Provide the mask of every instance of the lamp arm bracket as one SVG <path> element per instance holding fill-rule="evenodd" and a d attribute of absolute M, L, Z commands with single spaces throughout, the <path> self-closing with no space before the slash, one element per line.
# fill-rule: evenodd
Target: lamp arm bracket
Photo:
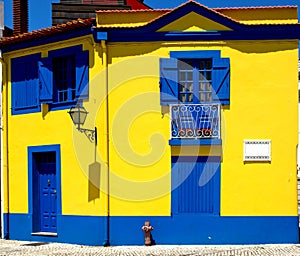
<path fill-rule="evenodd" d="M 84 133 L 89 140 L 94 143 L 96 142 L 96 130 L 89 129 L 79 128 L 77 129 L 82 133 Z"/>

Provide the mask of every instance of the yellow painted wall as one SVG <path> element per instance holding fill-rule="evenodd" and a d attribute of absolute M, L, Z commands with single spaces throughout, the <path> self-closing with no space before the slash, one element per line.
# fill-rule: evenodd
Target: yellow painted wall
<path fill-rule="evenodd" d="M 28 213 L 28 159 L 27 146 L 36 146 L 60 144 L 61 150 L 61 174 L 62 214 L 95 215 L 106 215 L 107 209 L 107 198 L 105 193 L 91 188 L 89 181 L 91 166 L 95 161 L 93 144 L 88 141 L 84 134 L 78 132 L 75 128 L 66 110 L 50 111 L 43 117 L 42 113 L 37 113 L 18 115 L 11 115 L 11 103 L 10 76 L 8 76 L 8 82 L 5 86 L 5 93 L 8 89 L 8 107 L 5 100 L 3 105 L 5 113 L 8 115 L 8 129 L 5 124 L 5 130 L 8 130 L 8 140 L 9 146 L 8 150 L 9 178 L 9 186 L 5 185 L 6 192 L 9 187 L 9 198 L 6 202 L 5 212 L 9 211 L 12 213 Z M 97 69 L 101 70 L 102 61 L 94 50 L 92 36 L 88 36 L 41 47 L 36 47 L 28 50 L 29 54 L 43 52 L 43 57 L 47 57 L 47 51 L 83 44 L 83 48 L 90 51 L 90 77 L 92 81 Z M 91 95 L 98 93 L 104 94 L 104 89 L 96 83 L 103 78 L 99 77 L 90 84 L 90 91 Z M 102 162 L 97 158 L 95 162 L 99 162 L 101 166 L 101 177 L 100 181 L 103 188 L 106 186 L 106 164 Z M 105 133 L 103 126 L 99 126 L 99 139 L 98 148 L 105 148 Z M 11 57 L 23 56 L 22 51 L 12 53 L 13 55 L 4 55 L 5 60 L 9 63 Z M 96 123 L 89 117 L 87 121 L 87 125 L 92 125 L 91 129 Z M 96 101 L 90 97 L 90 105 Z M 82 154 L 85 154 L 85 161 L 82 161 Z M 8 74 L 10 74 L 10 65 L 8 65 Z M 104 113 L 99 112 L 99 116 L 104 116 Z M 7 169 L 5 165 L 5 174 L 7 174 Z"/>
<path fill-rule="evenodd" d="M 109 130 L 110 188 L 110 216 L 158 215 L 163 216 L 170 216 L 170 182 L 171 154 L 178 154 L 178 149 L 169 147 L 170 127 L 169 113 L 166 108 L 161 108 L 159 90 L 159 57 L 169 57 L 170 51 L 221 50 L 221 56 L 230 58 L 231 63 L 230 106 L 222 108 L 222 148 L 217 147 L 212 149 L 213 154 L 222 154 L 221 173 L 221 216 L 288 216 L 297 215 L 296 180 L 296 165 L 298 86 L 297 76 L 298 48 L 298 41 L 217 42 L 132 43 L 108 44 L 107 48 L 109 69 L 105 70 L 105 52 L 100 45 L 93 46 L 92 38 L 83 38 L 45 47 L 32 49 L 32 53 L 84 43 L 84 48 L 90 50 L 90 98 L 84 105 L 89 112 L 85 127 L 92 128 L 96 125 L 98 129 L 98 148 L 95 156 L 93 144 L 88 141 L 86 137 L 75 129 L 66 110 L 50 112 L 43 118 L 41 113 L 10 116 L 10 90 L 8 91 L 9 189 L 9 211 L 13 213 L 28 213 L 28 205 L 27 146 L 55 144 L 61 144 L 62 214 L 107 215 L 107 139 L 107 124 Z M 243 163 L 243 139 L 272 139 L 272 161 L 268 163 Z M 90 191 L 88 178 L 95 159 L 100 165 L 101 173 L 100 182 L 101 190 L 98 197 Z M 106 122 L 106 107 L 107 99 L 109 106 L 109 123 Z M 20 56 L 22 52 L 17 52 L 13 57 Z M 9 61 L 11 56 L 5 55 L 5 59 Z M 106 98 L 106 85 L 109 91 Z M 9 81 L 6 89 L 11 87 Z"/>
<path fill-rule="evenodd" d="M 262 216 L 266 215 L 276 216 L 297 215 L 296 192 L 296 156 L 297 134 L 297 41 L 283 42 L 270 41 L 250 42 L 239 42 L 186 43 L 116 44 L 109 46 L 109 62 L 110 100 L 111 152 L 112 172 L 122 179 L 129 180 L 128 186 L 116 181 L 115 193 L 126 198 L 112 198 L 111 203 L 111 215 L 118 215 L 156 215 L 168 215 L 170 211 L 170 198 L 163 193 L 171 187 L 162 176 L 163 188 L 157 180 L 163 174 L 169 175 L 171 151 L 168 145 L 169 133 L 169 116 L 159 107 L 159 75 L 158 58 L 168 57 L 170 51 L 193 50 L 221 50 L 222 57 L 229 57 L 231 61 L 231 106 L 222 108 L 222 135 L 221 194 L 221 215 L 226 216 Z M 272 139 L 272 161 L 268 163 L 243 163 L 243 139 Z M 136 200 L 150 199 L 153 197 L 152 207 L 148 207 L 149 202 L 123 202 L 129 199 Z M 133 182 L 131 181 L 143 181 L 142 186 L 144 190 Z M 163 196 L 158 202 L 159 193 Z"/>

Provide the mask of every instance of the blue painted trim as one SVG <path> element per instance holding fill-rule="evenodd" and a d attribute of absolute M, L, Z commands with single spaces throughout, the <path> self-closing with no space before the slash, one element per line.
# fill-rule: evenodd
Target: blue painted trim
<path fill-rule="evenodd" d="M 76 54 L 79 51 L 83 51 L 81 43 L 80 45 L 77 45 L 69 47 L 65 47 L 60 49 L 52 50 L 48 52 L 48 58 L 52 58 L 59 57 Z"/>
<path fill-rule="evenodd" d="M 95 25 L 93 25 L 92 24 L 90 28 L 79 29 L 66 32 L 50 36 L 38 38 L 35 38 L 28 41 L 24 41 L 17 43 L 5 46 L 4 45 L 1 49 L 3 53 L 22 49 L 27 48 L 38 46 L 46 44 L 55 43 L 61 41 L 67 40 L 87 35 L 92 34 L 92 32 L 91 27 Z"/>
<path fill-rule="evenodd" d="M 181 146 L 198 145 L 222 145 L 222 140 L 220 139 L 170 139 L 169 141 L 169 145 L 174 146 Z"/>
<path fill-rule="evenodd" d="M 41 108 L 39 104 L 37 107 L 29 108 L 20 109 L 16 110 L 13 107 L 12 110 L 12 115 L 27 114 L 41 112 Z"/>
<path fill-rule="evenodd" d="M 4 239 L 10 239 L 9 234 L 9 229 L 10 231 L 9 224 L 9 214 L 5 213 L 4 214 L 3 212 L 1 217 L 3 218 L 3 230 L 4 234 L 3 235 Z"/>
<path fill-rule="evenodd" d="M 102 40 L 106 40 L 108 39 L 108 35 L 107 32 L 96 31 L 95 35 L 94 33 L 94 38 L 95 42 L 100 42 Z"/>
<path fill-rule="evenodd" d="M 221 156 L 171 156 L 172 163 L 176 163 L 177 161 L 184 162 L 190 162 L 192 163 L 196 161 L 203 162 L 220 162 L 221 160 Z"/>
<path fill-rule="evenodd" d="M 199 15 L 207 18 L 223 25 L 229 28 L 234 29 L 239 29 L 243 26 L 241 24 L 218 13 L 204 6 L 203 6 L 191 1 L 189 1 L 169 13 L 162 16 L 153 22 L 145 26 L 145 30 L 150 31 L 156 31 L 165 26 L 192 12 L 199 14 Z"/>
<path fill-rule="evenodd" d="M 56 154 L 56 174 L 57 196 L 57 215 L 61 215 L 62 211 L 61 209 L 62 205 L 61 200 L 61 159 L 60 146 L 61 145 L 58 144 L 54 145 L 31 146 L 28 147 L 28 204 L 29 216 L 33 217 L 34 210 L 33 207 L 33 198 L 35 195 L 33 189 L 33 178 L 34 180 L 33 174 L 34 176 L 33 169 L 33 153 L 47 152 L 54 151 Z M 33 223 L 31 220 L 31 226 L 30 233 L 35 232 L 38 230 L 34 230 Z"/>
<path fill-rule="evenodd" d="M 221 58 L 221 51 L 219 50 L 195 50 L 191 51 L 170 51 L 170 56 L 171 58 L 182 59 L 190 59 L 209 58 Z"/>
<path fill-rule="evenodd" d="M 154 228 L 152 232 L 153 238 L 157 244 L 250 244 L 295 243 L 299 242 L 298 216 L 200 216 L 196 214 L 187 216 L 112 216 L 110 224 L 111 245 L 144 245 L 144 235 L 141 229 L 145 221 L 149 221 Z M 32 216 L 27 214 L 9 214 L 10 226 L 10 239 L 29 241 L 58 242 L 62 242 L 91 245 L 102 245 L 104 237 L 104 217 L 90 216 L 80 216 L 58 215 L 58 237 L 31 236 L 31 228 Z"/>
<path fill-rule="evenodd" d="M 48 242 L 58 242 L 78 244 L 93 245 L 102 245 L 104 238 L 104 227 L 103 225 L 104 221 L 104 217 L 86 216 L 79 216 L 65 215 L 57 214 L 57 236 L 47 236 L 32 234 L 32 228 L 33 216 L 30 214 L 4 214 L 9 217 L 10 225 L 10 239 L 15 240 L 35 241 Z"/>
<path fill-rule="evenodd" d="M 121 29 L 110 29 L 108 33 L 109 35 L 109 42 L 143 42 L 172 41 L 206 41 L 229 40 L 281 40 L 300 39 L 300 24 L 293 24 L 291 25 L 279 25 L 282 27 L 272 25 L 268 25 L 271 27 L 262 27 L 262 28 L 258 25 L 251 25 L 251 28 L 247 27 L 244 27 L 243 30 L 235 31 L 202 32 L 175 32 L 177 33 L 148 31 L 142 28 L 137 29 L 131 29 L 127 28 Z M 256 27 L 257 31 L 254 31 Z"/>
<path fill-rule="evenodd" d="M 49 111 L 53 111 L 64 110 L 69 109 L 73 106 L 75 106 L 77 101 L 71 101 L 73 102 L 59 103 L 50 103 L 49 106 Z"/>

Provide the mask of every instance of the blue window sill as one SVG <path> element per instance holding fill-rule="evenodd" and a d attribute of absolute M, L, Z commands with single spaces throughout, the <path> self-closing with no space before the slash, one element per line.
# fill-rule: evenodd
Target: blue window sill
<path fill-rule="evenodd" d="M 174 146 L 182 146 L 199 145 L 222 145 L 222 140 L 220 139 L 170 139 L 169 141 L 169 145 Z"/>
<path fill-rule="evenodd" d="M 40 104 L 39 106 L 33 107 L 32 108 L 28 107 L 29 108 L 24 107 L 23 109 L 19 108 L 19 109 L 12 108 L 12 115 L 27 114 L 40 112 L 41 111 Z"/>
<path fill-rule="evenodd" d="M 49 111 L 61 110 L 70 109 L 71 107 L 76 105 L 77 101 L 69 101 L 71 102 L 55 103 L 50 103 L 49 106 Z"/>

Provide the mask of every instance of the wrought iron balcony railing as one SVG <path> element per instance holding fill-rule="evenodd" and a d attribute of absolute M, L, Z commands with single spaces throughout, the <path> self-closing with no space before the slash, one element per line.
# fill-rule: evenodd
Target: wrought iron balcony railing
<path fill-rule="evenodd" d="M 170 105 L 171 127 L 171 135 L 172 139 L 179 138 L 190 139 L 220 138 L 220 104 L 180 104 L 178 105 Z"/>

